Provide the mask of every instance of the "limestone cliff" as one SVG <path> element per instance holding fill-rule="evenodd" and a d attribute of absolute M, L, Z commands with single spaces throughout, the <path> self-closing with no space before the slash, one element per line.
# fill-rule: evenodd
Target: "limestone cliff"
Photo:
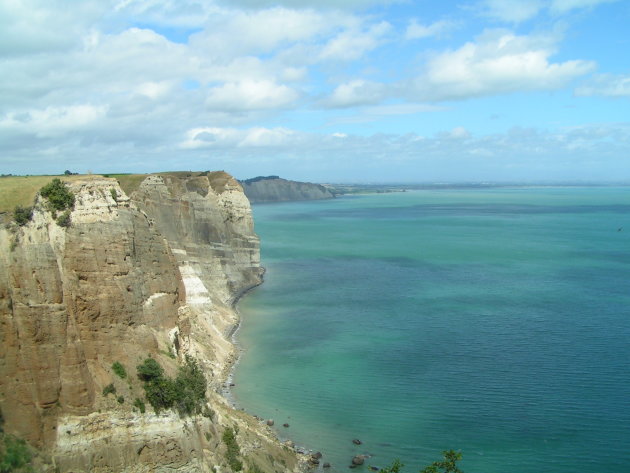
<path fill-rule="evenodd" d="M 235 351 L 230 338 L 238 319 L 231 305 L 242 292 L 261 282 L 258 239 L 254 232 L 249 203 L 237 181 L 225 173 L 188 175 L 168 174 L 147 176 L 129 197 L 113 178 L 92 177 L 70 183 L 76 200 L 69 228 L 59 227 L 41 200 L 37 202 L 32 221 L 22 227 L 10 226 L 0 229 L 0 403 L 7 432 L 20 436 L 49 455 L 50 471 L 149 472 L 229 471 L 221 436 L 225 427 L 235 428 L 245 464 L 269 472 L 296 471 L 300 466 L 294 452 L 279 444 L 268 429 L 246 414 L 232 410 L 219 393 Z M 203 368 L 208 382 L 208 407 L 204 415 L 182 417 L 171 411 L 141 413 L 131 404 L 144 394 L 134 368 L 149 355 L 154 358 L 172 375 L 187 355 L 194 357 Z M 117 361 L 127 368 L 129 376 L 123 380 L 112 372 L 112 364 Z M 103 388 L 113 382 L 118 396 L 103 396 Z"/>
<path fill-rule="evenodd" d="M 259 177 L 241 181 L 245 194 L 252 203 L 312 200 L 334 198 L 335 196 L 329 189 L 322 185 L 310 183 L 286 180 L 275 176 L 269 176 L 267 177 Z"/>

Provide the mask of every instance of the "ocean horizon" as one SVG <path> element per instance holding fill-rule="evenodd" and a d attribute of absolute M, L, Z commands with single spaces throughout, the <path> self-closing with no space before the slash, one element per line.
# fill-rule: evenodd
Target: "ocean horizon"
<path fill-rule="evenodd" d="M 466 473 L 591 472 L 623 473 L 630 467 L 630 237 L 630 192 L 624 187 L 526 187 L 426 189 L 397 193 L 344 196 L 333 200 L 254 205 L 255 228 L 260 237 L 262 263 L 266 268 L 265 282 L 238 302 L 243 321 L 236 337 L 244 351 L 234 373 L 233 396 L 238 406 L 265 419 L 273 418 L 278 435 L 307 449 L 321 452 L 333 471 L 346 471 L 354 454 L 368 455 L 363 469 L 388 466 L 397 457 L 406 465 L 403 471 L 416 471 L 440 458 L 442 450 L 453 449 L 463 452 L 461 467 Z"/>

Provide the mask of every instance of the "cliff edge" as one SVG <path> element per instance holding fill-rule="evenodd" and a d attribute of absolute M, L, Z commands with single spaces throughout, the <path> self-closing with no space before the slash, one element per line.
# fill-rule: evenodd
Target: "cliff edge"
<path fill-rule="evenodd" d="M 75 200 L 69 226 L 60 226 L 40 195 L 30 221 L 22 226 L 11 224 L 0 229 L 0 400 L 5 432 L 19 436 L 44 453 L 44 471 L 152 472 L 235 471 L 223 434 L 228 430 L 235 433 L 243 468 L 271 472 L 299 471 L 303 466 L 295 452 L 279 443 L 269 429 L 251 416 L 232 409 L 220 393 L 228 370 L 236 355 L 230 337 L 239 320 L 232 304 L 243 292 L 261 282 L 258 236 L 254 233 L 250 205 L 238 181 L 223 173 L 168 173 L 145 176 L 129 196 L 113 178 L 91 176 L 68 183 Z M 159 362 L 167 375 L 174 376 L 187 359 L 196 359 L 208 383 L 203 414 L 183 415 L 168 409 L 157 413 L 150 407 L 139 409 L 146 395 L 135 368 L 149 357 Z M 117 375 L 114 364 L 125 366 L 126 376 Z"/>
<path fill-rule="evenodd" d="M 286 180 L 276 176 L 268 176 L 266 177 L 258 177 L 242 181 L 241 184 L 246 195 L 252 204 L 253 203 L 292 201 L 325 199 L 334 198 L 335 196 L 329 189 L 322 185 L 310 183 Z"/>

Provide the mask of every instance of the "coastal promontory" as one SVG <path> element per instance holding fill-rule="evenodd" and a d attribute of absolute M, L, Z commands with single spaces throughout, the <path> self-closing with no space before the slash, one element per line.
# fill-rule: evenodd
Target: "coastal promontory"
<path fill-rule="evenodd" d="M 167 173 L 137 176 L 73 176 L 62 183 L 73 198 L 65 212 L 56 210 L 41 192 L 19 223 L 8 218 L 0 230 L 0 404 L 4 434 L 24 440 L 37 451 L 40 471 L 81 472 L 197 472 L 228 471 L 293 472 L 302 468 L 297 453 L 281 445 L 267 426 L 233 407 L 222 395 L 229 369 L 237 354 L 230 338 L 239 321 L 232 304 L 245 291 L 261 282 L 258 236 L 254 233 L 250 204 L 237 180 L 223 172 Z"/>
<path fill-rule="evenodd" d="M 261 176 L 254 178 L 240 181 L 244 191 L 251 203 L 274 202 L 327 199 L 336 197 L 334 193 L 324 185 L 283 179 L 278 176 Z"/>

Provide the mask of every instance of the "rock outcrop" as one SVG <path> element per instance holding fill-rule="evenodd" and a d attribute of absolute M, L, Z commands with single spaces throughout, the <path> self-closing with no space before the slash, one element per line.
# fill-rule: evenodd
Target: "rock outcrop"
<path fill-rule="evenodd" d="M 273 202 L 328 199 L 336 197 L 333 193 L 323 185 L 282 179 L 277 176 L 268 176 L 249 179 L 241 182 L 244 191 L 251 203 Z"/>
<path fill-rule="evenodd" d="M 238 320 L 232 304 L 243 292 L 261 282 L 258 239 L 254 232 L 249 204 L 238 182 L 226 173 L 198 174 L 185 177 L 175 173 L 148 176 L 129 197 L 114 179 L 94 176 L 69 184 L 76 198 L 69 228 L 59 227 L 41 200 L 36 204 L 32 221 L 23 227 L 10 226 L 0 229 L 0 399 L 5 431 L 23 438 L 49 455 L 51 471 L 147 472 L 152 471 L 182 472 L 228 470 L 221 434 L 227 426 L 237 431 L 243 461 L 266 472 L 292 472 L 300 467 L 295 453 L 282 446 L 265 426 L 248 415 L 234 410 L 218 393 L 236 353 L 230 339 Z M 183 417 L 172 411 L 142 413 L 132 405 L 145 394 L 134 368 L 147 357 L 154 357 L 171 376 L 187 355 L 197 359 L 208 381 L 208 402 L 203 415 Z M 128 378 L 119 378 L 111 368 L 115 361 L 126 367 Z M 112 382 L 118 396 L 105 396 L 102 389 Z"/>

